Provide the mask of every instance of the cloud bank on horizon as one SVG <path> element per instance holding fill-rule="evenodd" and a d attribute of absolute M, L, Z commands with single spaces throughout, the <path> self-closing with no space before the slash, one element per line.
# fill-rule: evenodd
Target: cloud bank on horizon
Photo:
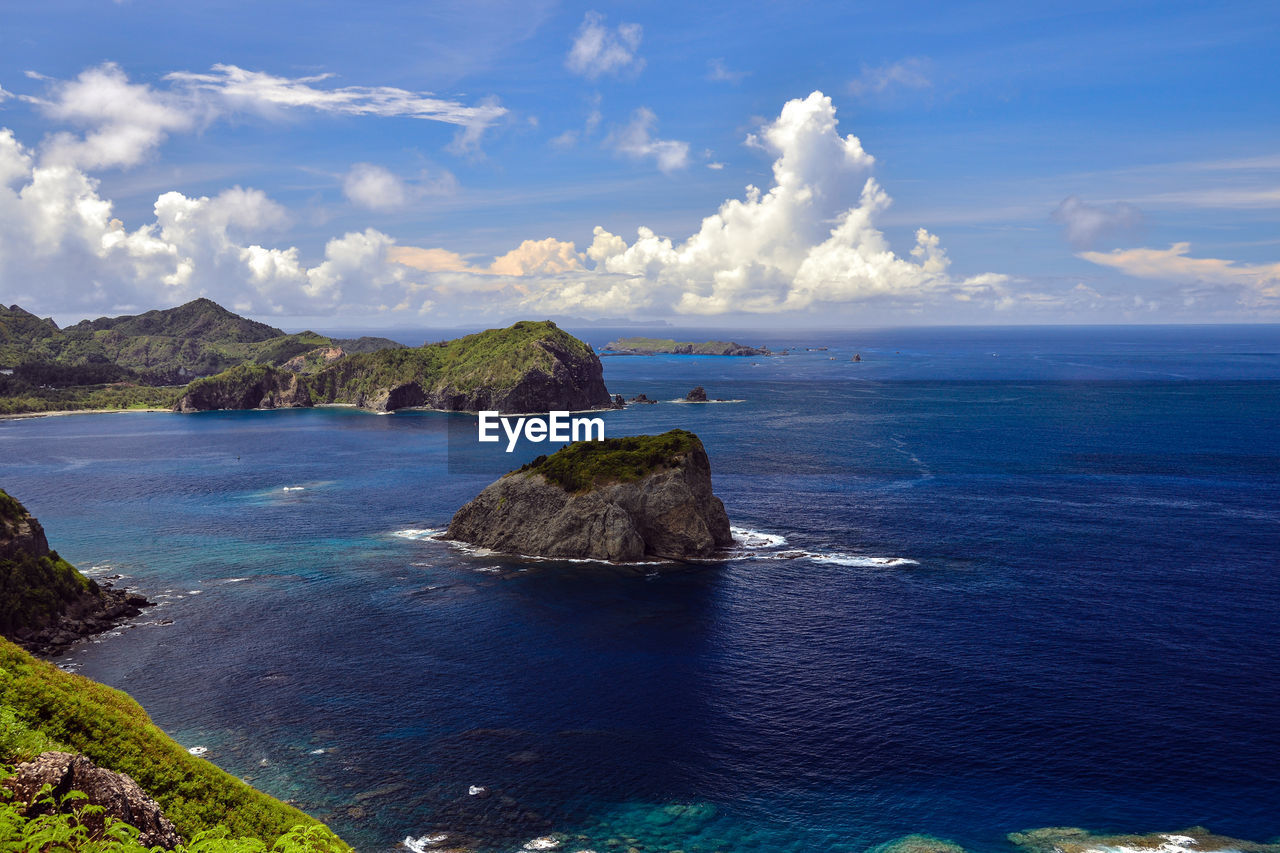
<path fill-rule="evenodd" d="M 1113 311 L 1154 305 L 1129 293 L 1107 294 L 1082 281 L 1054 287 L 997 270 L 958 276 L 938 234 L 919 224 L 908 248 L 894 250 L 882 223 L 892 201 L 873 173 L 876 163 L 856 135 L 840 131 L 835 103 L 821 91 L 786 101 L 777 114 L 745 137 L 745 146 L 772 159 L 770 182 L 724 200 L 689 235 L 673 238 L 641 224 L 633 235 L 616 234 L 599 225 L 576 241 L 531 233 L 513 248 L 499 247 L 488 264 L 447 246 L 415 245 L 372 225 L 331 235 L 319 256 L 308 257 L 286 237 L 299 215 L 261 190 L 234 185 L 210 196 L 161 191 L 148 222 L 125 223 L 96 177 L 105 170 L 134 168 L 154 157 L 167 141 L 247 114 L 278 121 L 311 114 L 424 120 L 454 128 L 451 152 L 479 157 L 485 135 L 512 116 L 494 97 L 471 101 L 387 86 L 335 85 L 329 74 L 288 77 L 217 63 L 207 72 L 169 72 L 163 89 L 131 81 L 120 66 L 108 62 L 63 81 L 31 74 L 46 87 L 42 95 L 16 95 L 0 88 L 0 102 L 20 98 L 58 128 L 27 144 L 8 128 L 0 128 L 0 286 L 6 299 L 41 313 L 142 311 L 207 295 L 243 313 L 280 316 L 403 317 L 405 322 L 473 320 L 535 314 L 653 318 L 735 316 L 856 317 L 862 307 L 903 316 L 947 314 L 949 305 L 997 323 L 1012 310 L 1020 317 L 1066 310 L 1107 320 Z M 1280 264 L 1253 264 L 1193 255 L 1188 241 L 1158 248 L 1101 248 L 1137 234 L 1144 213 L 1128 201 L 1090 203 L 1071 194 L 1045 216 L 1060 225 L 1077 258 L 1133 278 L 1160 282 L 1170 300 L 1192 307 L 1280 316 Z M 638 75 L 644 68 L 641 26 L 588 13 L 574 37 L 564 67 L 588 81 Z M 403 212 L 427 198 L 458 192 L 457 178 L 440 168 L 409 181 L 373 162 L 356 162 L 339 178 L 342 195 L 356 209 L 378 214 Z M 619 155 L 672 176 L 700 162 L 721 171 L 726 164 L 693 154 L 689 142 L 657 137 L 658 116 L 642 106 L 600 142 Z M 868 67 L 848 86 L 852 98 L 933 87 L 927 62 L 913 59 Z M 598 92 L 583 131 L 568 131 L 552 143 L 571 147 L 601 124 Z M 709 79 L 736 85 L 746 76 L 713 59 Z"/>

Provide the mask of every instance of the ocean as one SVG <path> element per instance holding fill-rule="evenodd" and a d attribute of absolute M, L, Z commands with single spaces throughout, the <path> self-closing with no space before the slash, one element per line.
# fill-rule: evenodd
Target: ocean
<path fill-rule="evenodd" d="M 604 358 L 609 391 L 663 402 L 603 414 L 608 436 L 689 429 L 701 436 L 740 545 L 733 558 L 699 567 L 624 567 L 514 559 L 463 550 L 430 537 L 493 477 L 459 472 L 448 428 L 464 415 L 418 412 L 381 416 L 346 409 L 85 415 L 0 422 L 0 484 L 40 518 L 55 549 L 91 575 L 121 579 L 160 603 L 131 625 L 76 647 L 59 665 L 130 692 L 168 733 L 234 774 L 321 817 L 362 851 L 393 850 L 403 838 L 458 832 L 484 853 L 515 851 L 534 838 L 560 832 L 565 850 L 862 851 L 917 833 L 953 841 L 972 851 L 1012 851 L 1007 833 L 1053 825 L 1138 834 L 1197 826 L 1256 842 L 1280 837 L 1280 326 L 852 330 L 833 332 L 663 331 L 680 339 L 726 338 L 793 351 L 775 358 L 671 356 Z M 723 403 L 673 403 L 697 384 Z M 623 331 L 569 328 L 597 346 Z M 526 447 L 510 459 L 513 468 L 544 448 Z"/>

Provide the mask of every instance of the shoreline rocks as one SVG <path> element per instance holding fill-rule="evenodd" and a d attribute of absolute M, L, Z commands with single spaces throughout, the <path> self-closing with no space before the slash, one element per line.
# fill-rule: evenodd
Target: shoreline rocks
<path fill-rule="evenodd" d="M 42 524 L 19 502 L 0 489 L 0 632 L 33 653 L 48 656 L 58 654 L 79 640 L 110 630 L 126 620 L 142 614 L 140 609 L 154 605 L 140 594 L 123 589 L 115 589 L 109 581 L 99 583 L 84 576 L 50 548 Z"/>
<path fill-rule="evenodd" d="M 77 642 L 109 631 L 142 614 L 142 609 L 156 605 L 141 594 L 124 589 L 114 589 L 109 582 L 99 584 L 99 596 L 87 596 L 73 603 L 52 623 L 37 627 L 29 627 L 17 630 L 10 635 L 10 639 L 34 654 L 46 657 L 62 654 Z"/>

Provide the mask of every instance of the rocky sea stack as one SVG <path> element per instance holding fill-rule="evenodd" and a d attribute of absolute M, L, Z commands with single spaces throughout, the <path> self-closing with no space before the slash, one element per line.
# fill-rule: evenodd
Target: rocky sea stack
<path fill-rule="evenodd" d="M 734 544 L 723 503 L 712 492 L 709 460 L 700 440 L 692 433 L 678 429 L 656 436 L 637 436 L 571 444 L 550 456 L 543 456 L 494 482 L 455 514 L 445 536 L 502 552 L 531 556 L 606 560 L 616 562 L 705 559 Z"/>
<path fill-rule="evenodd" d="M 32 651 L 47 654 L 58 652 L 81 638 L 105 631 L 124 620 L 140 614 L 140 608 L 151 605 L 143 596 L 96 583 L 82 574 L 50 548 L 42 525 L 16 500 L 0 489 L 0 633 Z"/>

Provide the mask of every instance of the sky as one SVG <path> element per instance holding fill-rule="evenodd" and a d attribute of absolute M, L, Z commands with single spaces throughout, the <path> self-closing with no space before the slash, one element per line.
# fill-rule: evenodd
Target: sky
<path fill-rule="evenodd" d="M 203 296 L 274 325 L 358 328 L 471 325 L 550 317 L 733 327 L 967 324 L 1280 322 L 1280 7 L 1277 3 L 816 3 L 292 2 L 0 1 L 0 300 L 64 322 L 172 306 Z"/>

